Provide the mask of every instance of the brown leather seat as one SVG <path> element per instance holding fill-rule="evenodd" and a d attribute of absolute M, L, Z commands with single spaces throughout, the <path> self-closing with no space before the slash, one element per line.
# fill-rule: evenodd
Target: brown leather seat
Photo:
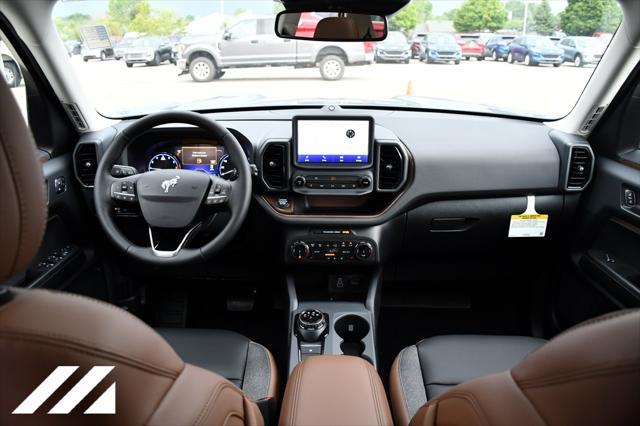
<path fill-rule="evenodd" d="M 407 363 L 398 357 L 392 369 L 390 386 L 392 406 L 396 425 L 542 425 L 640 425 L 640 310 L 626 310 L 612 313 L 581 324 L 563 333 L 542 346 L 534 341 L 519 342 L 519 349 L 513 348 L 514 342 L 505 341 L 507 350 L 514 352 L 508 358 L 528 347 L 531 352 L 509 370 L 495 373 L 457 385 L 431 399 L 414 413 L 409 414 L 408 408 L 418 386 L 414 383 L 407 383 L 407 373 L 401 371 Z M 457 351 L 466 353 L 471 360 L 478 345 L 458 346 Z M 450 369 L 468 369 L 469 365 L 455 365 L 455 359 L 461 354 L 455 354 Z M 500 352 L 500 336 L 493 336 L 496 352 Z M 407 388 L 415 391 L 407 393 Z"/>
<path fill-rule="evenodd" d="M 71 294 L 41 290 L 27 290 L 0 286 L 0 425 L 83 424 L 224 425 L 259 425 L 264 423 L 260 410 L 246 393 L 269 398 L 275 396 L 277 373 L 271 355 L 262 347 L 232 333 L 213 335 L 210 330 L 181 335 L 178 330 L 164 330 L 167 336 L 175 341 L 184 357 L 208 368 L 225 354 L 237 362 L 237 353 L 226 353 L 226 342 L 235 341 L 234 348 L 245 351 L 241 377 L 235 377 L 237 385 L 213 372 L 184 362 L 159 334 L 128 312 L 109 304 Z M 0 77 L 0 232 L 2 247 L 0 258 L 0 284 L 26 268 L 38 249 L 44 232 L 47 215 L 44 180 L 33 140 L 10 90 Z M 87 388 L 87 394 L 78 393 L 84 380 L 96 366 L 114 367 L 95 386 Z M 115 382 L 115 414 L 85 414 L 96 402 L 110 401 L 110 388 Z M 39 387 L 49 376 L 57 378 L 55 371 L 72 371 L 54 386 L 48 381 Z M 47 414 L 52 409 L 70 414 Z M 255 368 L 265 364 L 268 368 Z M 15 410 L 24 414 L 11 414 Z"/>

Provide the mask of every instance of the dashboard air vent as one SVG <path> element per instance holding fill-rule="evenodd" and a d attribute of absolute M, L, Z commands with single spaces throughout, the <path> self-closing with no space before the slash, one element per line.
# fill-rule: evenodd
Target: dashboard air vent
<path fill-rule="evenodd" d="M 567 190 L 579 190 L 584 189 L 589 182 L 591 176 L 593 164 L 593 154 L 589 148 L 581 146 L 572 146 L 570 152 L 569 167 L 567 181 Z"/>
<path fill-rule="evenodd" d="M 264 181 L 269 188 L 273 189 L 285 189 L 287 186 L 287 145 L 280 143 L 271 143 L 266 148 L 263 154 L 261 167 Z"/>
<path fill-rule="evenodd" d="M 78 107 L 75 103 L 66 103 L 65 106 L 68 113 L 75 125 L 78 130 L 87 130 L 88 127 L 84 118 Z"/>
<path fill-rule="evenodd" d="M 75 152 L 74 159 L 75 166 L 77 177 L 84 187 L 93 187 L 97 168 L 97 159 L 96 144 L 92 143 L 83 143 L 78 146 Z"/>
<path fill-rule="evenodd" d="M 403 180 L 405 173 L 402 153 L 397 145 L 391 144 L 382 144 L 379 148 L 379 189 L 384 190 L 391 190 L 398 189 L 403 182 Z"/>

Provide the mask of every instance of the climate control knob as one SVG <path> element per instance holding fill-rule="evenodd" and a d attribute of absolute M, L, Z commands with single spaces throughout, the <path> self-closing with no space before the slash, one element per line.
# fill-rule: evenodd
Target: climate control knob
<path fill-rule="evenodd" d="M 291 253 L 294 259 L 298 260 L 302 260 L 308 257 L 309 253 L 309 245 L 302 241 L 296 241 L 298 242 L 294 242 L 291 246 Z"/>
<path fill-rule="evenodd" d="M 355 251 L 355 256 L 360 260 L 365 260 L 369 258 L 373 253 L 373 246 L 368 242 L 360 242 L 355 246 L 354 253 Z"/>

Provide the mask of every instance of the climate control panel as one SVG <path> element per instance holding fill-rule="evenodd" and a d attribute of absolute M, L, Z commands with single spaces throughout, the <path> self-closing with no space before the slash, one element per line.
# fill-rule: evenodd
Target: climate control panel
<path fill-rule="evenodd" d="M 314 170 L 314 172 L 298 170 L 293 173 L 291 184 L 293 191 L 301 194 L 310 195 L 363 195 L 371 193 L 374 187 L 373 173 L 369 170 L 349 171 L 324 171 Z"/>
<path fill-rule="evenodd" d="M 371 261 L 375 259 L 375 245 L 371 240 L 359 238 L 340 239 L 341 240 L 323 239 L 297 240 L 292 242 L 289 247 L 290 256 L 297 262 L 329 262 L 333 263 L 352 262 L 360 262 Z"/>

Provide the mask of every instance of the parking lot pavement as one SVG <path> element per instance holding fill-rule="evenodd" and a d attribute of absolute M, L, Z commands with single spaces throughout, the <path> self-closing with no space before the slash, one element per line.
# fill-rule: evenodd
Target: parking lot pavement
<path fill-rule="evenodd" d="M 71 60 L 84 88 L 100 111 L 109 115 L 125 109 L 135 109 L 155 104 L 160 107 L 222 96 L 261 96 L 278 99 L 314 98 L 387 99 L 410 92 L 415 96 L 420 96 L 465 102 L 490 104 L 525 114 L 530 111 L 552 117 L 564 116 L 573 107 L 593 71 L 593 67 L 577 68 L 570 64 L 555 68 L 551 66 L 529 67 L 488 60 L 482 61 L 463 61 L 460 65 L 446 64 L 425 64 L 415 60 L 408 64 L 378 64 L 349 67 L 340 81 L 323 81 L 316 68 L 296 69 L 289 67 L 278 67 L 231 69 L 219 80 L 206 83 L 196 83 L 187 75 L 179 76 L 176 66 L 168 64 L 155 67 L 137 66 L 128 69 L 122 61 L 91 61 L 85 64 L 76 55 Z"/>

